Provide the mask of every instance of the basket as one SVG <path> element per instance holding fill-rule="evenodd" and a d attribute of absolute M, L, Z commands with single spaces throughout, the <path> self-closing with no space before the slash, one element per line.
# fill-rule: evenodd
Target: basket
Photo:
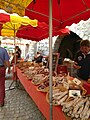
<path fill-rule="evenodd" d="M 47 92 L 49 91 L 49 86 L 48 86 L 44 88 L 43 88 L 45 80 L 42 82 L 41 83 L 38 87 L 37 85 L 37 89 L 38 91 Z M 55 86 L 55 82 L 53 80 L 53 88 Z M 42 86 L 42 89 L 39 88 Z"/>
<path fill-rule="evenodd" d="M 50 91 L 49 90 L 49 86 L 43 89 L 39 89 L 39 85 L 37 88 L 37 91 L 46 92 Z"/>
<path fill-rule="evenodd" d="M 47 92 L 46 96 L 46 100 L 50 105 L 49 96 L 49 92 Z M 58 101 L 53 100 L 52 103 L 55 107 L 56 106 L 61 105 L 56 102 Z M 53 87 L 53 91 L 54 90 L 58 89 L 59 91 L 64 92 L 66 91 L 61 91 L 62 90 L 58 87 Z"/>

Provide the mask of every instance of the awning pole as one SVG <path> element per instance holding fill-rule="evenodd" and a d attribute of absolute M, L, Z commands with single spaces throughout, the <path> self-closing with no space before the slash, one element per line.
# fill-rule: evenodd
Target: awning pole
<path fill-rule="evenodd" d="M 17 60 L 16 53 L 16 33 L 15 24 L 14 27 L 14 48 L 15 46 L 14 51 L 14 57 L 15 55 L 14 62 L 14 67 L 13 65 L 14 69 L 14 75 L 16 82 L 16 88 L 17 86 L 16 74 L 16 61 L 17 63 L 16 58 Z"/>
<path fill-rule="evenodd" d="M 53 112 L 52 99 L 52 0 L 49 0 L 49 83 L 50 97 L 50 120 L 54 119 L 53 118 Z"/>
<path fill-rule="evenodd" d="M 15 46 L 14 50 L 15 56 L 14 65 L 16 65 L 16 35 L 15 24 L 14 27 L 14 48 Z"/>

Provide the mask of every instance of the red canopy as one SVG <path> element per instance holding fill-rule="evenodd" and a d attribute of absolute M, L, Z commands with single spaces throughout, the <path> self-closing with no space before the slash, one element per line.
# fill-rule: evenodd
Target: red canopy
<path fill-rule="evenodd" d="M 53 23 L 52 34 L 54 35 L 52 36 L 61 34 L 61 29 L 68 25 L 71 25 L 73 23 L 77 23 L 81 20 L 87 20 L 90 16 L 90 1 L 88 0 L 57 0 L 52 0 L 52 19 Z M 44 38 L 48 37 L 49 31 L 49 0 L 32 0 L 32 1 L 27 7 L 23 7 L 23 3 L 22 5 L 18 3 L 19 5 L 16 3 L 12 1 L 8 0 L 8 2 L 6 1 L 9 5 L 11 5 L 19 7 L 22 9 L 25 8 L 25 15 L 32 19 L 37 19 L 39 22 L 39 26 L 37 28 L 33 28 L 30 26 L 29 26 L 25 29 L 19 30 L 17 34 L 17 36 L 38 41 Z M 11 11 L 13 11 L 12 6 L 10 9 L 12 9 Z M 24 0 L 26 1 L 28 0 Z M 10 4 L 9 3 L 10 1 Z"/>
<path fill-rule="evenodd" d="M 71 0 L 52 0 L 52 12 L 53 26 L 54 28 L 52 29 L 59 29 L 68 25 L 70 25 L 75 22 L 76 23 L 83 19 L 86 20 L 90 17 L 90 1 L 88 0 L 73 0 L 75 1 Z M 40 23 L 42 21 L 46 23 L 47 23 L 48 26 L 49 20 L 49 0 L 35 0 L 37 1 L 35 3 L 33 2 L 32 1 L 30 5 L 29 3 L 29 5 L 25 10 L 25 15 L 29 16 L 32 19 L 38 19 Z M 32 0 L 34 1 L 36 1 L 34 0 Z"/>
<path fill-rule="evenodd" d="M 30 39 L 35 41 L 39 41 L 45 38 L 48 38 L 49 34 L 49 28 L 44 26 L 42 27 L 41 23 L 42 24 L 41 22 L 39 25 L 38 23 L 38 27 L 31 27 L 30 25 L 23 29 L 19 29 L 16 35 L 17 36 L 21 38 L 21 37 L 26 39 Z M 65 29 L 53 30 L 53 36 L 58 35 L 64 35 L 69 34 L 69 29 L 67 28 L 63 28 Z"/>
<path fill-rule="evenodd" d="M 14 15 L 15 14 L 9 14 L 4 11 L 5 10 L 0 10 L 0 14 L 2 17 L 0 19 L 0 35 L 3 36 L 14 36 L 14 30 L 15 32 L 17 37 L 28 39 L 36 41 L 38 41 L 48 37 L 49 35 L 49 25 L 44 22 L 40 22 L 36 20 L 32 20 L 26 17 L 27 18 L 23 17 Z M 54 29 L 53 32 L 53 36 L 55 35 L 59 35 L 64 34 L 64 35 L 69 33 L 69 29 L 65 28 L 63 29 Z M 23 24 L 27 24 L 26 26 Z M 21 24 L 22 22 L 22 26 Z M 25 18 L 25 21 L 24 19 Z"/>
<path fill-rule="evenodd" d="M 52 0 L 52 14 L 53 28 L 52 32 L 53 36 L 59 34 L 57 35 L 61 34 L 60 29 L 61 29 L 67 26 L 67 25 L 71 25 L 73 23 L 77 23 L 81 20 L 87 20 L 90 16 L 90 1 L 88 0 L 73 0 L 75 1 L 71 0 Z M 25 10 L 25 15 L 30 17 L 32 19 L 36 19 L 40 22 L 43 22 L 48 25 L 47 26 L 45 29 L 41 29 L 38 27 L 39 28 L 34 28 L 28 32 L 28 37 L 30 34 L 31 40 L 33 36 L 34 40 L 38 40 L 42 39 L 46 37 L 48 37 L 49 32 L 48 28 L 49 29 L 49 0 L 33 0 L 33 2 L 32 1 Z"/>

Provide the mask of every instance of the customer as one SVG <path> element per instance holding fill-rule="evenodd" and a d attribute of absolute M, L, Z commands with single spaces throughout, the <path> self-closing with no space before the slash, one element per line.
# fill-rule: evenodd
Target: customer
<path fill-rule="evenodd" d="M 30 58 L 30 53 L 28 52 L 25 57 L 25 61 L 28 61 Z"/>
<path fill-rule="evenodd" d="M 6 67 L 8 67 L 8 71 L 10 74 L 10 67 L 9 56 L 6 50 L 6 49 L 1 47 L 1 40 L 0 43 L 0 107 L 4 106 L 5 90 L 5 77 Z"/>
<path fill-rule="evenodd" d="M 88 40 L 82 40 L 80 43 L 80 51 L 78 51 L 75 57 L 75 62 L 74 66 L 77 70 L 77 73 L 78 77 L 82 79 L 82 80 L 86 80 L 87 81 L 90 77 L 90 41 Z"/>

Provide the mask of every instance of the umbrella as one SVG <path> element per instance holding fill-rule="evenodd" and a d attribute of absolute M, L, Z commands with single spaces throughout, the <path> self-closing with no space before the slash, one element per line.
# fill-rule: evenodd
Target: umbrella
<path fill-rule="evenodd" d="M 52 0 L 52 11 L 53 15 L 52 13 L 53 26 L 54 28 L 52 29 L 57 29 L 63 27 L 67 26 L 65 25 L 70 25 L 75 22 L 76 23 L 83 19 L 84 20 L 88 19 L 90 15 L 90 1 L 88 0 L 77 0 L 73 1 L 71 0 L 65 1 L 67 0 Z M 38 21 L 42 21 L 46 23 L 48 26 L 49 20 L 48 22 L 49 16 L 49 0 L 17 0 L 19 1 L 15 0 L 0 0 L 0 8 L 5 10 L 10 13 L 17 13 L 21 16 L 25 16 L 24 15 L 28 16 L 32 19 L 38 19 Z"/>
<path fill-rule="evenodd" d="M 21 38 L 30 39 L 36 41 L 42 40 L 43 38 L 47 38 L 49 35 L 49 26 L 44 22 L 40 22 L 36 20 L 32 20 L 25 16 L 21 18 L 16 14 L 11 14 L 9 17 L 9 13 L 8 15 L 4 10 L 0 10 L 0 14 L 2 17 L 0 19 L 0 35 L 3 36 L 14 36 L 14 29 L 16 33 L 16 36 Z M 64 35 L 69 33 L 69 29 L 68 28 L 64 28 L 64 29 L 54 30 L 54 35 L 61 35 L 65 34 Z M 15 24 L 15 29 L 14 27 Z M 21 20 L 23 21 L 20 21 Z M 21 22 L 23 23 L 20 23 Z"/>
<path fill-rule="evenodd" d="M 75 22 L 76 23 L 77 23 L 81 20 L 83 19 L 84 20 L 88 19 L 90 16 L 90 1 L 88 0 L 74 0 L 76 1 L 68 0 L 69 1 L 63 0 L 52 0 L 52 18 L 53 30 L 56 29 L 58 29 L 59 27 L 59 29 L 68 25 L 70 25 Z M 49 23 L 48 18 L 49 20 L 49 0 L 36 0 L 35 4 L 34 2 L 32 2 L 26 7 L 25 11 L 25 15 L 30 16 L 30 18 L 33 18 L 31 19 L 35 18 L 39 20 L 39 21 L 43 21 L 48 24 Z"/>
<path fill-rule="evenodd" d="M 4 36 L 13 36 L 14 38 L 14 43 L 15 47 L 16 45 L 15 41 L 16 43 L 15 39 L 17 31 L 19 30 L 22 25 L 24 26 L 31 25 L 33 27 L 37 27 L 38 23 L 38 21 L 36 20 L 32 20 L 28 17 L 26 16 L 22 17 L 17 14 L 9 14 L 3 10 L 0 10 L 0 16 L 3 16 L 1 17 L 0 17 L 0 21 L 1 35 Z M 15 56 L 15 65 L 16 63 L 16 54 Z"/>
<path fill-rule="evenodd" d="M 42 26 L 40 25 L 44 23 L 42 23 L 38 22 L 38 26 L 36 28 L 34 27 L 29 26 L 31 25 L 28 26 L 24 29 L 19 29 L 16 35 L 17 37 L 31 40 L 39 42 L 38 41 L 45 39 L 43 38 L 48 38 L 49 34 L 48 30 L 49 32 L 49 28 L 45 27 L 46 26 Z M 61 29 L 57 31 L 54 31 L 54 35 L 56 36 L 57 35 L 63 35 L 61 36 L 65 35 L 64 36 L 70 33 L 69 29 L 67 28 L 63 28 L 65 29 Z"/>
<path fill-rule="evenodd" d="M 35 28 L 30 27 L 30 26 L 25 29 L 24 30 L 24 31 L 19 29 L 19 32 L 17 32 L 17 36 L 20 37 L 22 37 L 37 41 L 39 41 L 49 36 L 49 12 L 48 12 L 49 10 L 48 9 L 49 5 L 48 0 L 44 1 L 40 0 L 41 1 L 37 0 L 17 0 L 19 1 L 15 0 L 0 0 L 0 8 L 4 9 L 5 10 L 10 13 L 17 13 L 21 16 L 24 16 L 25 15 L 29 17 L 29 18 L 33 17 L 31 18 L 34 19 L 38 17 L 38 26 L 39 27 Z M 54 14 L 55 20 L 53 26 L 53 31 L 52 35 L 54 36 L 56 35 L 60 35 L 69 33 L 69 32 L 68 28 L 67 30 L 65 29 L 63 33 L 61 30 L 61 28 L 59 24 L 60 23 L 56 24 L 56 21 L 60 22 L 59 21 L 59 11 L 57 1 L 55 0 L 57 2 L 54 2 L 56 11 L 54 12 L 55 16 Z M 27 33 L 27 30 L 29 34 L 24 35 L 23 33 L 25 33 L 23 32 Z M 30 11 L 32 11 L 32 10 L 36 12 L 36 13 Z M 41 13 L 42 15 L 42 16 L 40 15 Z M 56 13 L 57 10 L 57 15 Z M 44 5 L 45 3 L 45 7 Z M 34 9 L 35 7 L 35 11 Z M 41 6 L 43 7 L 40 7 Z"/>
<path fill-rule="evenodd" d="M 0 30 L 1 28 L 0 32 L 1 30 L 1 35 L 4 36 L 13 36 L 14 38 L 14 45 L 16 48 L 16 39 L 15 41 L 17 31 L 21 28 L 21 26 L 25 27 L 25 26 L 29 25 L 33 27 L 37 27 L 38 23 L 38 21 L 36 20 L 32 20 L 28 17 L 26 16 L 22 17 L 17 14 L 10 14 L 1 9 L 0 10 L 0 17 L 1 15 L 0 20 Z M 15 80 L 16 78 L 16 62 L 17 58 L 16 60 L 16 55 L 15 53 L 14 62 L 14 70 Z M 12 82 L 9 88 L 9 90 L 11 86 L 13 82 Z M 16 50 L 15 48 L 15 52 L 16 54 Z"/>
<path fill-rule="evenodd" d="M 24 26 L 21 28 L 24 29 L 22 28 L 28 25 L 32 26 L 33 27 L 37 27 L 38 25 L 38 21 L 34 19 L 35 20 L 32 20 L 28 17 L 26 16 L 22 17 L 17 14 L 13 13 L 15 14 L 10 14 L 1 9 L 0 12 L 0 17 L 1 15 L 0 19 L 0 23 L 1 35 L 4 36 L 13 36 L 14 38 L 14 45 L 16 48 L 16 39 L 15 41 L 17 31 L 22 27 L 20 26 Z M 14 64 L 14 70 L 15 80 L 16 78 L 16 62 L 17 58 L 16 60 L 16 55 L 15 53 Z M 9 88 L 10 90 L 11 88 L 10 87 L 11 87 L 13 82 L 11 84 Z M 16 50 L 15 48 L 15 52 L 16 54 Z M 16 82 L 17 84 L 17 81 Z"/>
<path fill-rule="evenodd" d="M 0 16 L 0 21 L 1 35 L 4 36 L 13 36 L 14 37 L 15 36 L 17 32 L 23 24 L 23 26 L 25 26 L 30 25 L 34 27 L 37 27 L 38 25 L 38 21 L 36 20 L 32 20 L 28 17 L 26 16 L 22 17 L 15 13 L 13 14 L 9 14 L 3 10 L 1 8 L 0 10 L 0 14 L 1 18 Z"/>

